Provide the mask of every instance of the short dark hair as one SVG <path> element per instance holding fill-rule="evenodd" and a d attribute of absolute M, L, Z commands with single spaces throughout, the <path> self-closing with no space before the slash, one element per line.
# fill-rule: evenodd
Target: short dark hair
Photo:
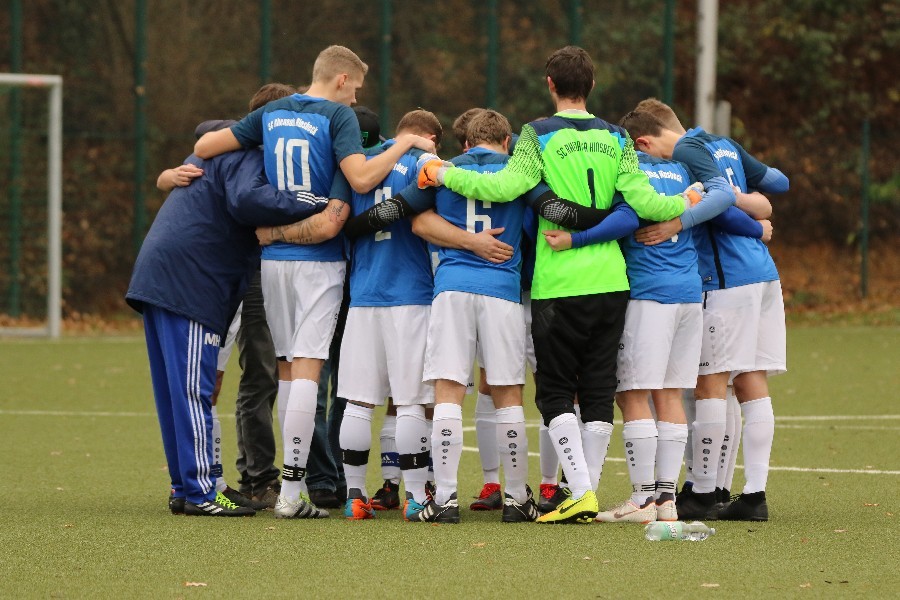
<path fill-rule="evenodd" d="M 511 136 L 511 127 L 507 119 L 497 111 L 486 109 L 472 117 L 468 125 L 466 142 L 471 147 L 484 143 L 502 145 L 505 140 Z"/>
<path fill-rule="evenodd" d="M 269 83 L 262 86 L 252 97 L 249 103 L 249 108 L 251 112 L 274 100 L 289 96 L 297 92 L 296 88 L 287 84 L 277 83 Z"/>
<path fill-rule="evenodd" d="M 636 139 L 643 136 L 659 136 L 666 127 L 660 119 L 652 113 L 645 111 L 633 110 L 621 118 L 619 125 L 625 128 L 632 140 Z"/>
<path fill-rule="evenodd" d="M 471 108 L 460 114 L 453 123 L 452 127 L 454 136 L 457 140 L 462 148 L 464 146 L 467 140 L 467 132 L 469 124 L 473 117 L 485 111 L 485 108 Z"/>
<path fill-rule="evenodd" d="M 546 74 L 553 82 L 557 95 L 561 98 L 577 100 L 586 100 L 594 84 L 594 66 L 588 53 L 582 48 L 575 46 L 567 46 L 556 51 L 548 58 L 545 69 Z"/>
<path fill-rule="evenodd" d="M 434 142 L 437 146 L 441 142 L 443 130 L 439 119 L 432 112 L 422 109 L 416 109 L 405 114 L 398 123 L 396 132 L 405 131 L 418 134 L 435 136 Z"/>

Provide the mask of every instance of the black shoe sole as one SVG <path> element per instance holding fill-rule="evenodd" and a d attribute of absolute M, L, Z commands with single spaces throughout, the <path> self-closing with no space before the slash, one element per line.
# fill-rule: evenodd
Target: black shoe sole
<path fill-rule="evenodd" d="M 543 525 L 572 524 L 589 524 L 594 522 L 598 513 L 586 511 L 585 512 L 575 513 L 570 517 L 563 520 L 551 521 L 547 522 L 537 521 L 536 522 Z"/>

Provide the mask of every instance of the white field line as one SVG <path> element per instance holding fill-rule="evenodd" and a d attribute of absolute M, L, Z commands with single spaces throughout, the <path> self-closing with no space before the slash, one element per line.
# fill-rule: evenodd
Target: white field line
<path fill-rule="evenodd" d="M 155 414 L 147 412 L 82 411 L 28 410 L 0 409 L 0 415 L 31 416 L 82 417 L 155 417 Z M 900 470 L 849 469 L 811 468 L 771 466 L 770 471 L 847 474 L 900 475 Z M 900 415 L 863 416 L 855 415 L 851 416 L 836 416 L 776 417 L 776 423 L 780 420 L 809 420 L 813 421 L 824 420 L 851 420 L 855 419 L 864 420 L 900 419 Z M 535 428 L 539 427 L 539 421 L 532 420 L 525 425 L 529 428 Z M 608 457 L 607 460 L 613 462 L 624 462 L 624 458 Z M 476 447 L 463 446 L 463 451 L 478 452 Z M 529 457 L 540 457 L 538 452 L 529 452 Z M 475 427 L 464 427 L 463 431 L 473 432 Z M 230 414 L 222 414 L 220 418 L 235 418 Z M 791 428 L 800 428 L 803 426 L 783 426 Z M 814 425 L 806 428 L 814 428 Z"/>

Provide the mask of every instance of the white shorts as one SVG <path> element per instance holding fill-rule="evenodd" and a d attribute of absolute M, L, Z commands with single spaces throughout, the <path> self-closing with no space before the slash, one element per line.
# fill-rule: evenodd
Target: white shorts
<path fill-rule="evenodd" d="M 277 357 L 290 361 L 296 358 L 327 359 L 343 295 L 343 287 L 346 265 L 345 261 L 323 262 L 262 260 L 261 265 L 261 277 L 266 315 Z"/>
<path fill-rule="evenodd" d="M 242 301 L 237 310 L 232 322 L 229 327 L 225 340 L 219 351 L 217 363 L 217 371 L 225 371 L 234 347 L 237 333 L 240 327 L 243 302 Z"/>
<path fill-rule="evenodd" d="M 649 300 L 629 300 L 626 312 L 624 331 L 619 346 L 617 366 L 617 391 L 638 390 L 653 390 L 674 388 L 693 389 L 696 385 L 701 347 L 703 317 L 701 303 L 665 304 Z"/>
<path fill-rule="evenodd" d="M 705 292 L 705 307 L 703 311 L 703 338 L 699 374 L 704 375 L 727 372 L 738 373 L 765 370 L 770 376 L 786 372 L 786 334 L 784 308 L 780 281 L 776 280 L 726 289 Z"/>
<path fill-rule="evenodd" d="M 353 307 L 349 309 L 341 346 L 338 397 L 380 406 L 384 404 L 386 397 L 391 396 L 395 405 L 400 406 L 434 403 L 434 388 L 423 383 L 423 373 L 430 308 L 427 304 L 389 307 Z"/>
<path fill-rule="evenodd" d="M 531 305 L 531 299 L 530 292 L 523 292 L 523 306 L 525 321 L 525 353 L 526 361 L 532 373 L 537 373 L 537 362 L 534 347 L 531 324 L 532 324 Z"/>
<path fill-rule="evenodd" d="M 430 384 L 439 379 L 451 380 L 466 385 L 473 380 L 473 363 L 476 357 L 476 341 L 481 347 L 482 365 L 485 369 L 487 382 L 492 385 L 514 385 L 525 384 L 525 339 L 524 312 L 521 304 L 483 295 L 453 291 L 440 292 L 433 302 L 429 327 L 423 380 Z"/>

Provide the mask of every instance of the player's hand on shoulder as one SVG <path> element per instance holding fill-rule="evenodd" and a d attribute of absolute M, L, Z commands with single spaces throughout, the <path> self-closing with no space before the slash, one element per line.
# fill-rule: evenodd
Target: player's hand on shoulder
<path fill-rule="evenodd" d="M 409 143 L 411 147 L 415 147 L 428 153 L 436 153 L 437 149 L 434 139 L 429 137 L 425 137 L 413 134 L 404 134 L 397 137 L 397 142 Z"/>
<path fill-rule="evenodd" d="M 417 182 L 420 189 L 424 189 L 428 187 L 436 187 L 442 185 L 444 174 L 448 168 L 454 166 L 437 158 L 424 161 L 421 165 L 418 172 Z"/>
<path fill-rule="evenodd" d="M 571 249 L 572 245 L 572 238 L 571 233 L 560 230 L 545 230 L 543 232 L 544 238 L 553 251 L 562 251 Z"/>
<path fill-rule="evenodd" d="M 671 220 L 659 223 L 639 229 L 635 233 L 635 240 L 648 246 L 656 245 L 672 238 L 684 228 L 680 218 L 677 217 Z"/>
<path fill-rule="evenodd" d="M 766 219 L 763 219 L 758 221 L 761 225 L 763 229 L 763 233 L 761 239 L 764 243 L 768 243 L 771 239 L 773 234 L 773 226 L 770 220 Z"/>

